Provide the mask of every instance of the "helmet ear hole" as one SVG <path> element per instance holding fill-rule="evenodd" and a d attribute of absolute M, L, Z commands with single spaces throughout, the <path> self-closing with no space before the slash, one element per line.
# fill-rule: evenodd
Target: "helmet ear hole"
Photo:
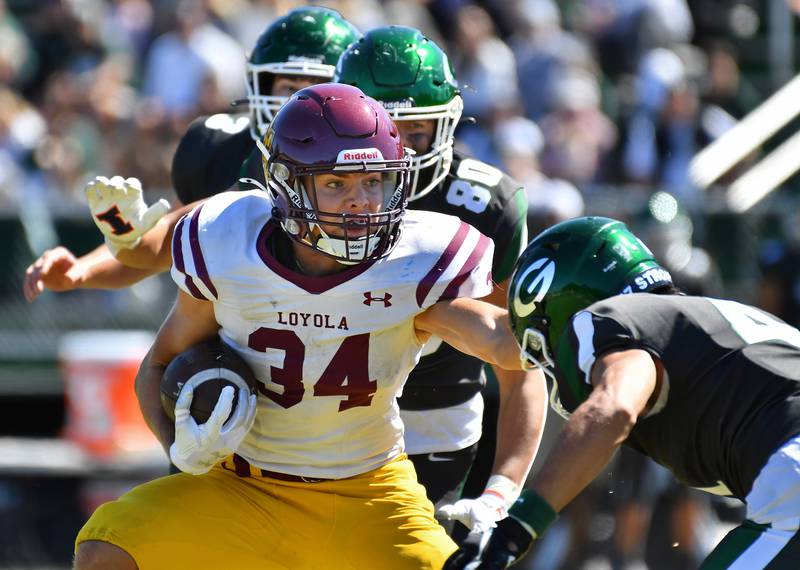
<path fill-rule="evenodd" d="M 295 236 L 299 235 L 301 229 L 299 224 L 295 219 L 287 218 L 284 225 L 286 231 Z"/>

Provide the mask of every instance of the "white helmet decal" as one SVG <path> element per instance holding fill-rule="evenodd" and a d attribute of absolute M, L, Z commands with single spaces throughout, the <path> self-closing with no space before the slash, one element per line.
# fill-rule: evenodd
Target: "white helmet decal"
<path fill-rule="evenodd" d="M 554 278 L 555 272 L 555 262 L 547 258 L 540 258 L 531 263 L 520 276 L 516 278 L 516 286 L 513 297 L 513 306 L 517 317 L 525 317 L 534 311 L 536 305 L 542 301 L 549 290 Z M 540 290 L 531 301 L 527 303 L 523 303 L 520 298 L 519 289 L 530 273 L 539 270 L 541 267 L 541 271 L 531 282 L 526 289 L 527 295 L 532 295 L 538 286 Z"/>
<path fill-rule="evenodd" d="M 359 149 L 349 149 L 340 151 L 337 158 L 337 163 L 345 163 L 379 161 L 384 161 L 384 158 L 380 150 L 376 148 L 361 148 Z"/>

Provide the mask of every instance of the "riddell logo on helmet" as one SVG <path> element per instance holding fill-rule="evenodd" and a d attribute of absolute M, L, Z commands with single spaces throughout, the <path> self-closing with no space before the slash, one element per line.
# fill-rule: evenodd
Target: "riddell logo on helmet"
<path fill-rule="evenodd" d="M 384 161 L 381 151 L 376 148 L 367 148 L 365 149 L 358 149 L 342 150 L 337 157 L 337 162 L 351 162 L 374 161 Z"/>
<path fill-rule="evenodd" d="M 388 110 L 411 108 L 414 106 L 413 101 L 409 99 L 403 99 L 405 100 L 391 101 L 382 101 L 380 102 L 383 107 Z"/>
<path fill-rule="evenodd" d="M 320 63 L 324 63 L 324 56 L 307 56 L 289 55 L 286 61 L 293 62 L 299 62 Z"/>

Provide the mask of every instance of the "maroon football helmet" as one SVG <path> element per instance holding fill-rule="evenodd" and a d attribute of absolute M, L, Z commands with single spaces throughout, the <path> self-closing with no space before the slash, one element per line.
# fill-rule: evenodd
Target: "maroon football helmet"
<path fill-rule="evenodd" d="M 406 154 L 397 128 L 381 105 L 358 89 L 349 85 L 325 83 L 299 90 L 277 113 L 266 134 L 263 145 L 259 140 L 267 184 L 275 203 L 273 214 L 291 238 L 346 264 L 358 263 L 379 258 L 388 254 L 396 243 L 405 209 L 410 157 Z M 377 172 L 381 174 L 382 207 L 377 213 L 351 213 L 320 211 L 313 177 L 322 174 L 347 174 Z"/>

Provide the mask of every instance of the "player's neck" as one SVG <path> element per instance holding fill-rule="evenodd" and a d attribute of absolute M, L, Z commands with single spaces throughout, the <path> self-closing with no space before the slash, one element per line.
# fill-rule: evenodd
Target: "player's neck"
<path fill-rule="evenodd" d="M 295 262 L 301 273 L 312 276 L 324 276 L 340 272 L 350 267 L 340 263 L 334 259 L 324 254 L 292 241 L 292 245 Z"/>

